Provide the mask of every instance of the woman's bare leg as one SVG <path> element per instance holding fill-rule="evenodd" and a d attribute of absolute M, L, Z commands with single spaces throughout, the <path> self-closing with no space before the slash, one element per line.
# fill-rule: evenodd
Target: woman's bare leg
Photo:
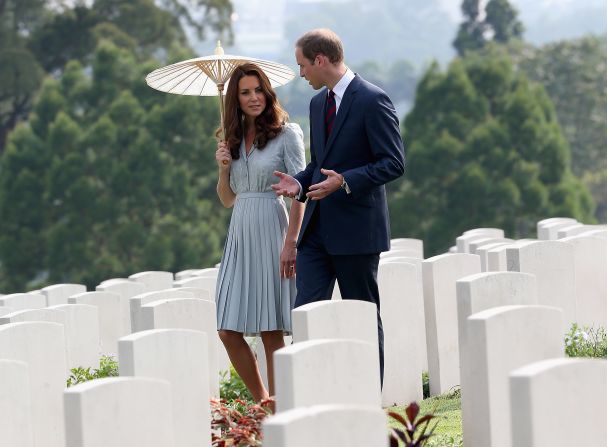
<path fill-rule="evenodd" d="M 218 330 L 219 336 L 225 347 L 231 362 L 237 372 L 253 396 L 254 400 L 258 402 L 269 397 L 268 392 L 264 385 L 260 374 L 255 356 L 245 339 L 242 333 L 228 330 Z"/>
<path fill-rule="evenodd" d="M 264 347 L 266 357 L 269 391 L 270 396 L 274 396 L 275 390 L 273 360 L 273 355 L 275 351 L 284 347 L 285 347 L 283 332 L 279 330 L 277 331 L 267 331 L 261 332 L 261 336 Z"/>

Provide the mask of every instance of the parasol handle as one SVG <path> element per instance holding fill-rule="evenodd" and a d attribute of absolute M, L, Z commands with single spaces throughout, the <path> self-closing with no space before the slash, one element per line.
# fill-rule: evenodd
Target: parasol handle
<path fill-rule="evenodd" d="M 226 131 L 225 132 L 224 117 L 224 109 L 223 90 L 224 84 L 220 82 L 217 86 L 219 94 L 220 110 L 220 121 L 221 135 L 222 139 L 225 139 Z M 223 159 L 222 164 L 227 166 L 228 162 L 228 161 Z"/>

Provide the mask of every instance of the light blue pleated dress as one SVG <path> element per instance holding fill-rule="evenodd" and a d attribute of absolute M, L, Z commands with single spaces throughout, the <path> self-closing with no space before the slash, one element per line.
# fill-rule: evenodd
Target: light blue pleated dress
<path fill-rule="evenodd" d="M 230 172 L 230 186 L 236 196 L 219 272 L 216 290 L 217 324 L 218 329 L 237 331 L 249 336 L 256 335 L 263 331 L 281 330 L 287 334 L 291 333 L 291 312 L 296 296 L 295 280 L 281 278 L 279 273 L 280 257 L 288 224 L 288 217 L 284 200 L 273 192 L 271 185 L 279 180 L 272 174 L 276 170 L 294 175 L 305 168 L 305 155 L 302 129 L 295 123 L 286 123 L 279 135 L 268 142 L 263 149 L 253 147 L 247 157 L 243 139 L 240 149 L 240 159 L 232 161 Z"/>

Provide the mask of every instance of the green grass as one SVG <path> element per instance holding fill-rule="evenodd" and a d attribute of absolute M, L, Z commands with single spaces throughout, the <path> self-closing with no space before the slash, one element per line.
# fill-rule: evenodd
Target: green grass
<path fill-rule="evenodd" d="M 426 445 L 429 447 L 459 447 L 463 446 L 462 437 L 461 414 L 461 402 L 459 390 L 451 393 L 426 399 L 420 402 L 420 414 L 433 413 L 439 417 L 436 421 L 437 425 L 433 436 Z M 405 407 L 401 407 L 395 406 L 388 410 L 404 415 Z M 400 423 L 390 418 L 389 427 L 399 427 Z"/>

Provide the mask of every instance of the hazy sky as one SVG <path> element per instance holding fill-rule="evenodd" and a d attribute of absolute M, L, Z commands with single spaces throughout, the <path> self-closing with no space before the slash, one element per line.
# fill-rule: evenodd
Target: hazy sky
<path fill-rule="evenodd" d="M 510 0 L 510 3 L 516 7 L 523 15 L 528 11 L 537 10 L 547 8 L 565 11 L 576 6 L 584 5 L 586 7 L 603 5 L 606 0 Z M 461 0 L 438 0 L 445 10 L 449 13 L 451 17 L 459 21 L 461 17 Z M 487 0 L 483 0 L 483 4 L 487 2 Z"/>

